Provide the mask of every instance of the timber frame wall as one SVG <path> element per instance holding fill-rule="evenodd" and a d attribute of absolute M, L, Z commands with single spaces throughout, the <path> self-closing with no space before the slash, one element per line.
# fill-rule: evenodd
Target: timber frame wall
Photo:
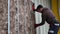
<path fill-rule="evenodd" d="M 8 32 L 7 28 L 8 18 L 8 0 L 0 0 L 0 34 L 7 34 L 7 30 Z"/>
<path fill-rule="evenodd" d="M 32 6 L 32 2 L 30 0 L 18 0 L 19 4 L 17 4 L 17 0 L 11 0 L 11 3 L 10 3 L 10 24 L 11 24 L 10 29 L 11 31 L 10 31 L 10 34 L 35 34 L 34 24 L 35 24 L 35 15 L 34 15 L 34 12 L 32 11 L 31 6 Z M 8 34 L 8 0 L 0 0 L 0 34 Z M 16 26 L 16 23 L 20 24 L 18 26 Z M 19 28 L 18 28 L 19 29 L 19 32 L 18 31 L 17 28 L 19 26 Z M 19 5 L 19 8 L 18 7 L 17 5 Z M 19 18 L 19 21 L 18 21 L 18 18 Z M 19 13 L 17 13 L 19 11 Z M 19 10 L 18 10 L 19 9 Z M 19 17 L 18 17 L 19 16 Z"/>

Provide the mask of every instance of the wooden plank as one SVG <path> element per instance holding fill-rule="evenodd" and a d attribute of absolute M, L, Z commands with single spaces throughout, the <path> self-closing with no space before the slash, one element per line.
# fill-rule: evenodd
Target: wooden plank
<path fill-rule="evenodd" d="M 0 34 L 6 34 L 7 32 L 7 24 L 8 20 L 7 22 L 8 16 L 7 13 L 8 15 L 7 10 L 7 5 L 8 3 L 7 2 L 9 1 L 5 0 L 0 0 Z"/>
<path fill-rule="evenodd" d="M 20 32 L 19 34 L 35 34 L 34 23 L 35 25 L 35 15 L 34 15 L 32 10 L 31 7 L 32 9 L 31 5 L 32 7 L 32 2 L 29 0 L 19 0 L 19 33 Z M 8 0 L 0 0 L 0 34 L 8 34 L 8 29 L 7 31 L 8 26 L 7 22 L 8 24 Z M 17 20 L 18 16 L 17 18 L 14 18 L 18 15 L 17 10 L 18 8 L 16 6 L 17 0 L 11 0 L 10 7 L 10 15 L 11 19 L 10 17 L 11 27 L 10 25 L 11 32 L 9 33 L 13 34 L 17 34 L 17 32 L 15 28 L 15 26 L 16 24 L 14 23 L 18 21 L 18 18 Z"/>
<path fill-rule="evenodd" d="M 32 9 L 31 9 L 32 7 L 31 6 L 32 6 L 32 2 L 30 0 L 19 0 L 19 32 L 20 32 L 19 34 L 35 34 L 34 24 L 35 24 L 35 15 L 33 14 Z M 17 28 L 15 27 L 16 24 L 14 24 L 18 22 L 18 16 L 17 16 L 18 15 L 17 11 L 18 9 L 17 6 L 18 4 L 17 4 L 17 0 L 11 0 L 11 34 L 18 34 L 17 31 L 15 29 Z M 16 16 L 17 16 L 17 17 Z M 16 17 L 16 18 L 15 17 Z"/>

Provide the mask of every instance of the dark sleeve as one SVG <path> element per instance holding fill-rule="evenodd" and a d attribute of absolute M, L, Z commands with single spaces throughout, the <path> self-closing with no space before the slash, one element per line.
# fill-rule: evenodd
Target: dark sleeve
<path fill-rule="evenodd" d="M 47 16 L 42 14 L 42 22 L 39 24 L 40 26 L 45 24 L 46 17 Z"/>
<path fill-rule="evenodd" d="M 37 27 L 45 24 L 45 20 L 46 18 L 42 13 L 42 22 L 39 24 L 35 24 L 35 29 Z"/>
<path fill-rule="evenodd" d="M 35 28 L 39 26 L 41 26 L 45 24 L 45 18 L 46 17 L 42 16 L 42 22 L 39 24 L 35 24 Z"/>

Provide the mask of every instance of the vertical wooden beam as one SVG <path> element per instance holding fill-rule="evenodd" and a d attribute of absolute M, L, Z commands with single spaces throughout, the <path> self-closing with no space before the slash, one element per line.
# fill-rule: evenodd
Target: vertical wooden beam
<path fill-rule="evenodd" d="M 34 29 L 34 21 L 32 17 L 34 15 L 31 15 L 32 13 L 31 9 L 32 11 L 31 7 L 32 9 L 31 5 L 32 7 L 31 2 L 30 0 L 20 0 L 20 27 L 21 25 L 20 29 L 20 33 L 23 34 L 35 34 Z"/>
<path fill-rule="evenodd" d="M 8 14 L 7 16 L 8 12 L 7 14 L 8 9 L 7 11 L 8 5 L 7 6 L 8 2 L 7 4 L 8 1 L 6 0 L 0 0 L 0 34 L 6 34 L 8 30 L 7 31 L 7 26 L 8 20 L 7 21 L 8 18 Z"/>
<path fill-rule="evenodd" d="M 33 13 L 35 13 L 32 11 L 32 2 L 30 0 L 19 0 L 19 31 L 20 33 L 19 34 L 35 34 L 35 28 L 34 28 L 34 24 L 35 24 L 35 15 Z M 18 10 L 18 8 L 16 6 L 17 5 L 17 0 L 11 0 L 11 34 L 17 34 L 17 31 L 15 30 L 16 27 L 15 26 L 16 25 L 15 22 L 17 22 L 18 21 L 18 19 L 17 19 L 18 17 L 16 18 L 17 15 L 18 15 L 17 10 Z M 17 19 L 17 20 L 16 19 Z"/>
<path fill-rule="evenodd" d="M 13 34 L 17 34 L 15 28 L 15 23 L 16 19 L 15 18 L 17 13 L 15 12 L 17 12 L 16 9 L 16 4 L 15 6 L 16 0 L 11 0 L 10 5 L 10 19 L 11 23 L 10 21 L 11 25 L 11 28 L 10 26 L 11 32 L 9 33 Z"/>

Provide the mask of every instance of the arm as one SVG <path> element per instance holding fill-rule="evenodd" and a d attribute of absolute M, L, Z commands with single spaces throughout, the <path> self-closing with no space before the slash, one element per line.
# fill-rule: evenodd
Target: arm
<path fill-rule="evenodd" d="M 43 22 L 42 22 L 39 24 L 35 24 L 35 28 L 39 26 L 41 26 L 45 24 L 44 20 Z"/>
<path fill-rule="evenodd" d="M 41 26 L 45 24 L 45 16 L 42 15 L 42 22 L 39 24 L 35 24 L 35 28 L 39 26 Z"/>

